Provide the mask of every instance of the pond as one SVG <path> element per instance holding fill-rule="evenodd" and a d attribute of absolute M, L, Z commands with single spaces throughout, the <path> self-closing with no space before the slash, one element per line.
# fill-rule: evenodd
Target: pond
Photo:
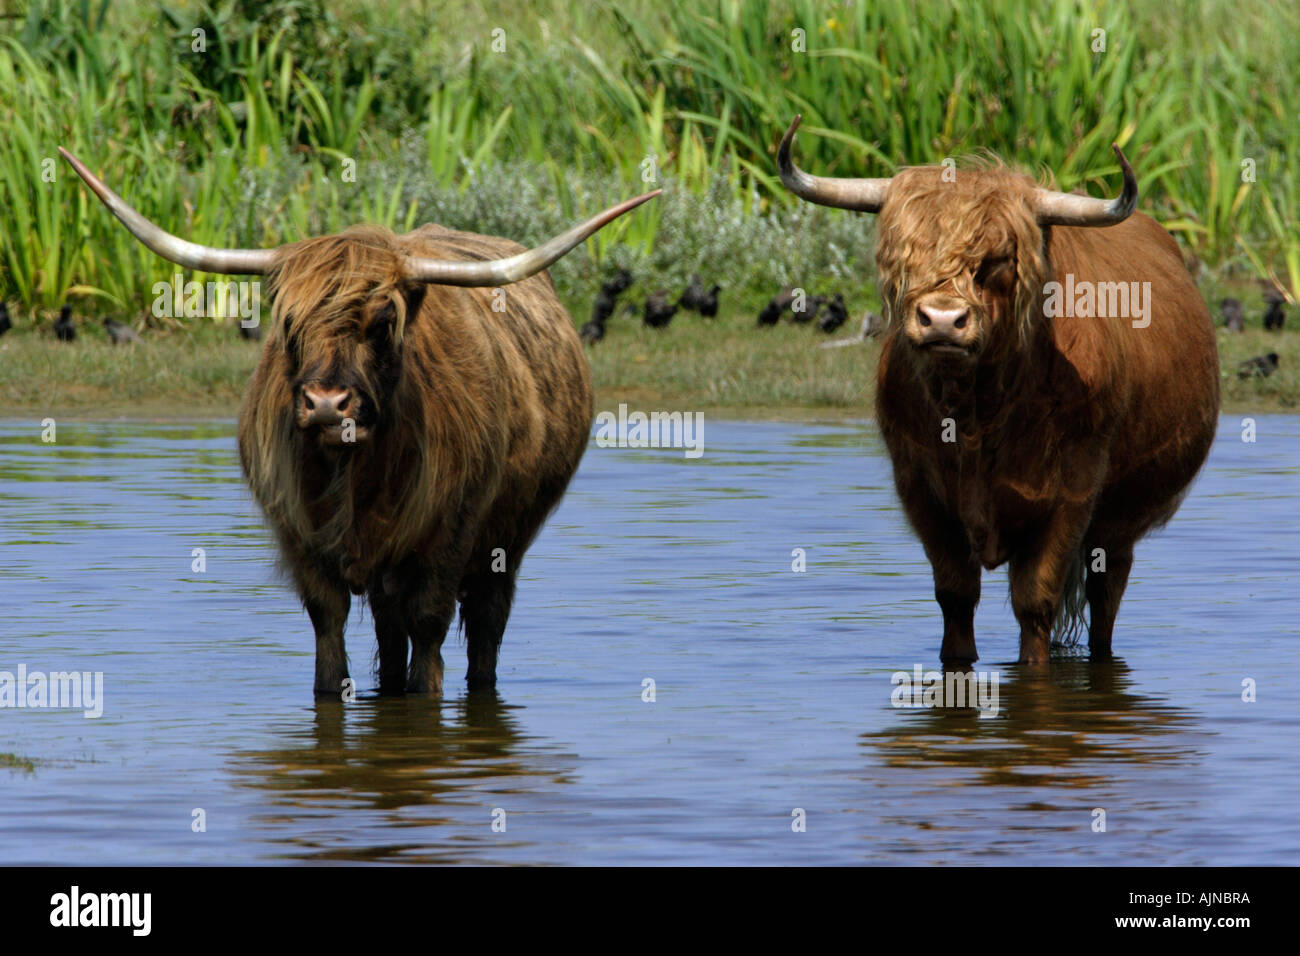
<path fill-rule="evenodd" d="M 704 455 L 689 459 L 680 450 L 591 447 L 564 501 L 528 554 L 503 647 L 496 693 L 467 695 L 463 639 L 453 631 L 444 646 L 448 692 L 444 700 L 377 698 L 370 667 L 376 647 L 368 615 L 354 604 L 347 645 L 360 692 L 355 702 L 312 699 L 314 645 L 306 616 L 277 573 L 272 542 L 240 478 L 232 423 L 59 422 L 56 443 L 42 442 L 39 422 L 0 421 L 0 672 L 102 674 L 93 708 L 0 707 L 0 864 L 220 864 L 325 861 L 583 864 L 1295 864 L 1300 843 L 1300 640 L 1296 576 L 1300 561 L 1300 417 L 1258 416 L 1256 442 L 1243 442 L 1241 418 L 1224 416 L 1209 463 L 1171 525 L 1140 544 L 1109 665 L 1067 653 L 1044 676 L 1016 668 L 1017 632 L 1002 571 L 987 575 L 976 624 L 983 676 L 998 677 L 996 707 L 895 707 L 895 673 L 937 670 L 941 622 L 925 557 L 897 508 L 888 459 L 873 424 L 706 422 Z"/>

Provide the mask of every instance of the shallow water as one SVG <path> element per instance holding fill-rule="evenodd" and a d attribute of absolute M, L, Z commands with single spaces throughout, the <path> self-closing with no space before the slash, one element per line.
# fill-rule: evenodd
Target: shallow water
<path fill-rule="evenodd" d="M 363 694 L 354 703 L 314 702 L 311 626 L 274 571 L 272 546 L 239 476 L 231 424 L 59 423 L 57 444 L 42 444 L 36 422 L 0 421 L 0 670 L 103 672 L 103 716 L 88 720 L 78 710 L 0 709 L 0 863 L 221 863 L 315 861 L 643 864 L 884 863 L 1294 864 L 1300 862 L 1297 597 L 1300 417 L 1259 416 L 1257 442 L 1242 443 L 1240 418 L 1224 417 L 1210 461 L 1174 522 L 1141 545 L 1116 632 L 1117 662 L 1093 667 L 1080 655 L 1055 661 L 1048 679 L 1019 672 L 1004 573 L 987 574 L 977 624 L 982 671 L 1000 674 L 997 716 L 966 708 L 900 709 L 891 704 L 891 674 L 938 667 L 940 620 L 924 555 L 897 510 L 885 451 L 871 424 L 706 423 L 704 457 L 688 461 L 680 451 L 591 448 L 567 496 L 526 559 L 493 696 L 465 695 L 463 640 L 447 637 L 447 699 L 377 699 L 369 672 L 375 644 L 368 617 L 354 607 L 348 650 Z M 807 571 L 792 572 L 792 549 L 806 549 Z M 1243 679 L 1256 681 L 1258 701 L 1242 702 Z M 192 571 L 192 549 L 205 549 L 206 570 Z M 655 681 L 655 701 L 642 701 L 644 679 Z M 1094 832 L 1095 809 L 1105 809 L 1105 832 Z"/>

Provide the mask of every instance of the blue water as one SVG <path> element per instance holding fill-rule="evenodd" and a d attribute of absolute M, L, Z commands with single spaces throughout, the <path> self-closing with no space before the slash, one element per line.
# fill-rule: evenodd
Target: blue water
<path fill-rule="evenodd" d="M 900 709 L 891 705 L 892 673 L 938 667 L 940 620 L 924 555 L 899 514 L 883 446 L 872 424 L 706 423 L 704 457 L 687 460 L 680 451 L 591 447 L 567 496 L 526 559 L 493 696 L 465 695 L 463 641 L 453 633 L 444 647 L 449 689 L 445 700 L 375 698 L 369 616 L 354 608 L 348 651 L 363 693 L 355 703 L 314 701 L 311 625 L 275 572 L 273 546 L 240 479 L 231 423 L 59 422 L 56 444 L 43 444 L 37 422 L 0 421 L 0 671 L 102 671 L 104 715 L 88 720 L 80 711 L 0 708 L 0 863 L 237 863 L 293 860 L 628 864 L 887 863 L 1294 864 L 1300 861 L 1300 655 L 1297 572 L 1300 567 L 1300 417 L 1258 416 L 1258 441 L 1242 443 L 1240 418 L 1224 417 L 1209 463 L 1172 524 L 1141 545 L 1114 638 L 1118 661 L 1093 667 L 1081 654 L 1055 661 L 1047 678 L 1016 669 L 1017 633 L 1002 573 L 987 575 L 976 627 L 983 671 L 1000 675 L 997 716 L 960 708 Z M 193 548 L 205 549 L 206 570 L 192 571 Z M 1257 701 L 1241 700 L 1245 679 L 1255 681 Z M 644 680 L 654 680 L 655 701 L 642 700 Z M 807 571 L 790 570 L 801 547 Z"/>

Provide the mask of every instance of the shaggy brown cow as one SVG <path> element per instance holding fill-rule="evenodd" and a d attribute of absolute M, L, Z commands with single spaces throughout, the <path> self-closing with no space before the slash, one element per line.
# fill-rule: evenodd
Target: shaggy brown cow
<path fill-rule="evenodd" d="M 1135 541 L 1170 519 L 1211 448 L 1217 418 L 1219 373 L 1212 319 L 1168 233 L 1135 208 L 1137 180 L 1117 147 L 1125 184 L 1120 198 L 1109 201 L 1051 191 L 1000 165 L 956 172 L 936 167 L 908 168 L 889 179 L 827 179 L 806 175 L 790 159 L 797 117 L 779 146 L 780 173 L 788 188 L 811 202 L 880 214 L 876 258 L 888 322 L 877 375 L 877 416 L 904 509 L 933 567 L 936 597 L 945 618 L 941 657 L 946 663 L 977 660 L 972 618 L 980 595 L 981 571 L 1008 562 L 1012 604 L 1020 629 L 1020 662 L 1046 662 L 1052 637 L 1072 639 L 1088 604 L 1090 653 L 1096 658 L 1110 656 L 1114 619 L 1129 576 Z M 1105 309 L 1084 309 L 1085 299 Z"/>
<path fill-rule="evenodd" d="M 337 694 L 348 674 L 343 636 L 352 594 L 368 595 L 378 640 L 380 691 L 441 693 L 443 674 L 441 646 L 458 601 L 467 635 L 470 688 L 494 685 L 497 657 L 524 551 L 566 489 L 586 446 L 594 408 L 589 369 L 574 327 L 543 270 L 599 228 L 658 193 L 650 193 L 612 208 L 530 252 L 507 240 L 427 226 L 403 236 L 369 225 L 268 250 L 218 250 L 180 240 L 141 217 L 66 151 L 73 168 L 137 238 L 166 259 L 198 271 L 268 276 L 272 308 L 271 329 L 242 406 L 237 439 L 245 475 L 275 534 L 316 634 L 316 693 Z"/>

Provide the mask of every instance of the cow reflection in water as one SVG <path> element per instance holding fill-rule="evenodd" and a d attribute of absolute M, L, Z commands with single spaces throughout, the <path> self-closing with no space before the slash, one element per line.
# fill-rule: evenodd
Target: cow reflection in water
<path fill-rule="evenodd" d="M 465 839 L 471 831 L 489 836 L 493 851 L 522 844 L 508 833 L 491 832 L 492 808 L 511 805 L 509 794 L 533 790 L 530 780 L 549 787 L 564 782 L 572 768 L 521 736 L 511 710 L 494 691 L 480 691 L 453 702 L 412 696 L 364 698 L 350 704 L 318 699 L 312 727 L 286 731 L 283 747 L 239 754 L 236 771 L 246 785 L 275 793 L 270 803 L 279 810 L 256 821 L 270 830 L 267 841 L 281 848 L 276 855 L 317 860 L 388 862 L 452 862 L 471 858 L 479 841 Z M 467 815 L 476 821 L 472 828 L 465 824 Z"/>
<path fill-rule="evenodd" d="M 937 767 L 966 771 L 960 778 L 945 773 L 946 783 L 958 782 L 987 787 L 1036 785 L 1086 787 L 1108 783 L 1117 763 L 1145 765 L 1186 760 L 1194 756 L 1189 715 L 1154 698 L 1134 692 L 1128 667 L 1122 661 L 1096 662 L 1070 658 L 1058 660 L 1049 675 L 1013 666 L 987 669 L 1000 671 L 998 716 L 984 719 L 974 706 L 902 709 L 899 722 L 884 731 L 862 735 L 864 744 L 876 752 L 888 767 L 923 771 Z"/>

